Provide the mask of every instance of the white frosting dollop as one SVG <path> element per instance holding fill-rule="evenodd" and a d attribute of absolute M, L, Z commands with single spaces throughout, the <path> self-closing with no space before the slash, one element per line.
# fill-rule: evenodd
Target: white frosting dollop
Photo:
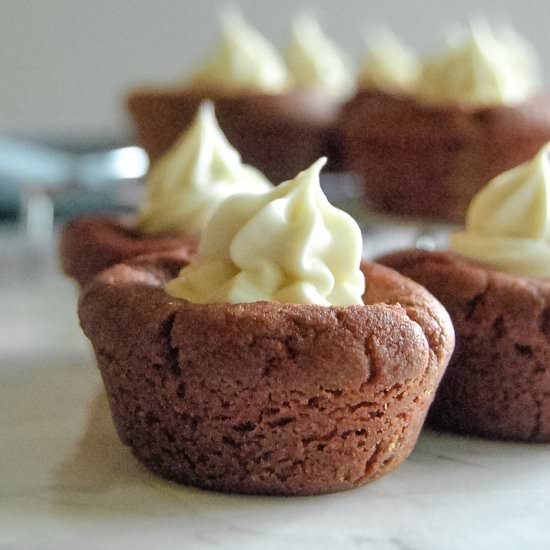
<path fill-rule="evenodd" d="M 232 194 L 244 192 L 253 193 L 261 193 L 272 188 L 271 184 L 258 170 L 241 162 L 241 156 L 230 144 L 218 125 L 212 102 L 206 101 L 201 104 L 193 123 L 172 147 L 153 167 L 148 177 L 146 201 L 138 216 L 138 224 L 143 231 L 151 233 L 174 233 L 190 235 L 200 234 L 219 203 Z"/>
<path fill-rule="evenodd" d="M 320 159 L 308 169 L 302 172 L 294 179 L 283 183 L 271 191 L 259 195 L 241 194 L 227 199 L 218 209 L 205 229 L 196 261 L 181 271 L 178 277 L 167 284 L 167 293 L 197 303 L 243 303 L 259 301 L 274 301 L 288 303 L 331 305 L 361 304 L 365 286 L 364 276 L 360 269 L 362 246 L 361 232 L 356 222 L 346 213 L 331 205 L 322 191 L 319 182 L 319 173 L 327 159 Z"/>
<path fill-rule="evenodd" d="M 220 46 L 208 60 L 191 75 L 191 85 L 196 88 L 232 91 L 256 91 L 268 93 L 280 93 L 289 87 L 289 75 L 285 64 L 278 52 L 261 34 L 248 24 L 238 12 L 233 11 L 224 13 L 221 21 L 222 27 L 222 40 Z"/>
<path fill-rule="evenodd" d="M 511 29 L 495 31 L 483 20 L 471 24 L 469 32 L 456 33 L 448 39 L 448 52 L 425 61 L 418 93 L 425 98 L 434 101 L 456 101 L 482 105 L 511 104 L 520 102 L 539 91 L 541 81 L 535 53 L 529 44 Z"/>
<path fill-rule="evenodd" d="M 495 178 L 474 197 L 468 210 L 465 230 L 451 235 L 449 241 L 450 249 L 457 253 L 498 270 L 534 277 L 550 277 L 550 143 L 547 143 L 533 159 L 499 175 Z"/>
<path fill-rule="evenodd" d="M 358 77 L 359 87 L 364 88 L 371 88 L 393 93 L 412 93 L 416 88 L 420 72 L 420 64 L 416 53 L 404 44 L 387 28 L 379 27 L 370 31 L 366 40 L 367 46 L 367 52 L 360 66 Z"/>
<path fill-rule="evenodd" d="M 327 92 L 338 98 L 344 99 L 350 97 L 355 89 L 355 80 L 352 65 L 346 54 L 324 33 L 319 23 L 313 16 L 304 13 L 296 17 L 292 23 L 291 38 L 286 51 L 286 60 L 292 76 L 294 84 L 299 87 L 308 87 L 317 88 Z"/>

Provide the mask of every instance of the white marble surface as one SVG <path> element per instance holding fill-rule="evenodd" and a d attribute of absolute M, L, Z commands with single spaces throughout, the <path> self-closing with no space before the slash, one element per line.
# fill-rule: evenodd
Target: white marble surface
<path fill-rule="evenodd" d="M 142 468 L 116 438 L 91 352 L 77 325 L 75 313 L 76 294 L 72 285 L 56 274 L 51 262 L 32 262 L 13 235 L 0 234 L 0 550 L 170 549 L 174 548 L 295 549 L 373 548 L 379 550 L 422 550 L 550 548 L 550 446 L 495 442 L 424 432 L 411 458 L 398 470 L 375 483 L 353 491 L 328 496 L 301 498 L 266 498 L 221 495 L 178 486 L 158 480 Z"/>

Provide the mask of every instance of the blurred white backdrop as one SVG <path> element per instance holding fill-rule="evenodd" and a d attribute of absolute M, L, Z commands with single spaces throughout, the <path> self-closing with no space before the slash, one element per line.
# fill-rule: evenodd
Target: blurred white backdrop
<path fill-rule="evenodd" d="M 127 121 L 123 106 L 124 93 L 132 85 L 146 81 L 166 81 L 184 78 L 187 70 L 213 47 L 218 35 L 217 11 L 224 2 L 206 0 L 0 0 L 0 132 L 25 133 L 77 134 L 81 136 L 122 135 L 126 130 Z M 317 0 L 235 0 L 249 20 L 280 47 L 287 41 L 290 16 L 302 7 L 311 8 L 317 12 L 326 31 L 353 55 L 358 57 L 363 49 L 362 32 L 368 24 L 386 22 L 401 38 L 421 51 L 438 47 L 442 42 L 442 30 L 454 22 L 466 22 L 470 15 L 479 15 L 511 23 L 534 43 L 542 57 L 546 78 L 550 72 L 550 35 L 548 24 L 550 8 L 545 0 L 460 0 Z"/>

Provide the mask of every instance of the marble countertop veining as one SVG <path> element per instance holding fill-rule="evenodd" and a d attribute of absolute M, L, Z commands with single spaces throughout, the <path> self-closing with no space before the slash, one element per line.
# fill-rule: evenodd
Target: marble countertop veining
<path fill-rule="evenodd" d="M 231 549 L 324 549 L 431 550 L 484 549 L 515 550 L 527 545 L 536 549 L 550 547 L 550 446 L 489 441 L 424 431 L 411 458 L 395 472 L 361 489 L 322 497 L 280 498 L 226 495 L 177 486 L 150 475 L 117 439 L 91 351 L 76 322 L 76 289 L 56 272 L 49 254 L 33 264 L 20 239 L 13 234 L 1 234 L 0 303 L 2 307 L 0 319 L 0 550 L 126 549 L 218 548 Z"/>

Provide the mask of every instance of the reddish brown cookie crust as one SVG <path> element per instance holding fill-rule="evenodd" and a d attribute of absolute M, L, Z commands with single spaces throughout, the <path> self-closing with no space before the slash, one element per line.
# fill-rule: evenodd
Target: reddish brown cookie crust
<path fill-rule="evenodd" d="M 410 250 L 383 256 L 379 261 L 422 284 L 442 302 L 449 312 L 455 327 L 457 342 L 455 351 L 430 412 L 430 422 L 438 426 L 461 432 L 499 438 L 532 441 L 550 441 L 550 282 L 524 278 L 519 276 L 486 270 L 450 253 Z"/>
<path fill-rule="evenodd" d="M 244 161 L 259 169 L 275 184 L 291 178 L 323 155 L 329 156 L 329 168 L 337 168 L 341 162 L 336 122 L 341 105 L 327 95 L 311 90 L 295 91 L 277 95 L 262 94 L 224 95 L 194 91 L 184 88 L 144 88 L 133 92 L 128 96 L 127 105 L 135 124 L 137 138 L 154 162 L 173 144 L 193 119 L 199 105 L 204 99 L 209 98 L 215 102 L 217 118 L 230 143 L 240 152 Z"/>
<path fill-rule="evenodd" d="M 88 282 L 92 277 L 106 268 L 138 255 L 176 249 L 188 252 L 189 262 L 196 251 L 196 239 L 189 237 L 176 237 L 171 235 L 157 236 L 146 234 L 137 229 L 133 220 L 120 217 L 104 215 L 89 215 L 75 218 L 64 226 L 61 236 L 59 248 L 61 267 L 65 274 L 73 278 L 82 286 Z"/>
<path fill-rule="evenodd" d="M 369 202 L 375 209 L 396 215 L 418 217 L 462 223 L 468 204 L 477 191 L 496 175 L 531 158 L 550 137 L 550 97 L 536 97 L 516 106 L 478 107 L 463 105 L 437 105 L 420 102 L 412 98 L 371 91 L 362 91 L 343 108 L 341 119 L 343 138 L 344 167 L 359 174 L 363 178 Z"/>
<path fill-rule="evenodd" d="M 177 274 L 179 265 L 166 263 L 163 271 L 156 260 L 151 265 L 117 265 L 95 278 L 82 294 L 78 311 L 83 329 L 93 344 L 119 435 L 147 467 L 165 477 L 183 483 L 230 492 L 270 494 L 316 494 L 353 488 L 372 480 L 399 465 L 413 449 L 434 392 L 455 343 L 452 327 L 443 307 L 421 287 L 386 268 L 372 264 L 364 265 L 369 282 L 365 306 L 333 307 L 287 305 L 265 302 L 240 305 L 197 305 L 172 298 L 163 291 L 162 284 Z"/>

